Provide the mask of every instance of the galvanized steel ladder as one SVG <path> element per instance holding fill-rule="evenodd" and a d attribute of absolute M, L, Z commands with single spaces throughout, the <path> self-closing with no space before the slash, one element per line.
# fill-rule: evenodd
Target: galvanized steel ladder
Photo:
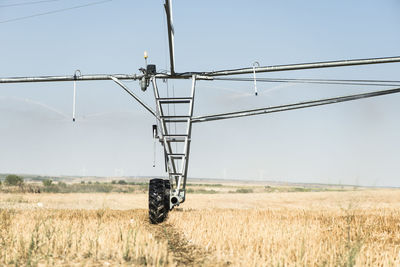
<path fill-rule="evenodd" d="M 166 171 L 168 172 L 171 185 L 170 202 L 170 206 L 171 210 L 175 206 L 185 201 L 185 192 L 188 169 L 191 136 L 192 120 L 194 103 L 196 76 L 192 75 L 192 81 L 191 92 L 190 96 L 182 97 L 161 97 L 154 76 L 151 80 L 153 87 L 156 103 L 156 112 L 159 119 L 159 127 L 161 131 L 161 135 L 158 137 L 164 148 L 165 161 Z M 188 113 L 177 115 L 166 114 L 166 108 L 170 105 L 188 106 Z M 180 124 L 179 130 L 172 132 L 171 127 L 172 124 Z"/>

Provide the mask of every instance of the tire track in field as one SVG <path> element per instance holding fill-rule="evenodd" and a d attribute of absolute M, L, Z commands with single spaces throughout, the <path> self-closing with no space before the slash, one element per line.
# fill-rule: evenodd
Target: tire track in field
<path fill-rule="evenodd" d="M 168 250 L 172 253 L 175 263 L 179 266 L 228 266 L 228 264 L 218 263 L 214 255 L 200 247 L 192 244 L 171 224 L 167 222 L 162 223 L 157 225 L 148 224 L 149 230 L 157 239 L 164 240 L 168 241 Z"/>

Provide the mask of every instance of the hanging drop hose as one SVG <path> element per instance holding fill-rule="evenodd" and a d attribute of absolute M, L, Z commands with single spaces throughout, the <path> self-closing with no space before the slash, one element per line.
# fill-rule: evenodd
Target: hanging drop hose
<path fill-rule="evenodd" d="M 155 167 L 156 157 L 156 140 L 157 139 L 153 138 L 154 139 L 153 148 L 154 152 L 153 159 L 153 167 Z"/>
<path fill-rule="evenodd" d="M 253 76 L 254 84 L 255 96 L 259 95 L 258 94 L 257 86 L 256 81 L 256 66 L 259 67 L 260 67 L 260 65 L 258 61 L 255 61 L 253 64 Z"/>
<path fill-rule="evenodd" d="M 73 89 L 73 107 L 72 118 L 73 122 L 75 122 L 76 108 L 76 80 L 78 76 L 81 76 L 81 72 L 80 70 L 76 70 L 74 74 L 74 80 L 73 84 L 74 82 Z M 76 74 L 80 73 L 79 74 L 79 75 Z"/>
<path fill-rule="evenodd" d="M 156 139 L 158 135 L 157 130 L 157 124 L 156 124 L 152 126 L 153 132 L 153 142 L 154 140 L 153 145 L 153 167 L 155 167 L 156 157 Z"/>

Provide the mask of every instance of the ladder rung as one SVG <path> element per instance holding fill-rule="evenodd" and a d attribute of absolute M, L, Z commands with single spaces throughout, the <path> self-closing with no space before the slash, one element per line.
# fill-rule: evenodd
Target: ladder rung
<path fill-rule="evenodd" d="M 173 137 L 171 138 L 178 137 L 188 137 L 188 135 L 186 134 L 166 134 L 168 135 L 164 135 L 164 137 L 171 137 L 169 138 Z"/>
<path fill-rule="evenodd" d="M 185 157 L 175 156 L 171 156 L 170 159 L 173 160 L 183 160 L 184 158 Z"/>
<path fill-rule="evenodd" d="M 187 123 L 189 119 L 190 118 L 185 118 L 187 119 L 164 119 L 163 121 L 166 123 Z"/>
<path fill-rule="evenodd" d="M 166 116 L 165 114 L 164 116 L 160 116 L 161 119 L 175 119 L 173 118 L 180 119 L 190 119 L 191 117 L 192 116 L 186 115 L 174 115 L 176 116 L 168 115 Z"/>
<path fill-rule="evenodd" d="M 157 100 L 162 104 L 177 104 L 190 103 L 192 100 L 192 98 L 179 97 L 177 98 L 158 98 Z"/>
<path fill-rule="evenodd" d="M 188 140 L 188 136 L 186 135 L 164 135 L 164 140 L 167 142 L 186 142 L 184 141 Z"/>
<path fill-rule="evenodd" d="M 181 176 L 184 174 L 180 173 L 169 173 L 169 175 L 176 176 Z"/>
<path fill-rule="evenodd" d="M 185 156 L 185 154 L 183 153 L 170 153 L 172 154 L 167 154 L 168 156 L 173 157 L 177 157 L 181 158 Z"/>
<path fill-rule="evenodd" d="M 165 141 L 168 142 L 185 142 L 186 138 L 166 138 Z"/>

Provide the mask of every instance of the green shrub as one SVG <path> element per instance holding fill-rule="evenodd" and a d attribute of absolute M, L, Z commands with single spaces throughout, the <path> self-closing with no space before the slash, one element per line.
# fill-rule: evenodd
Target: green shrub
<path fill-rule="evenodd" d="M 42 189 L 43 192 L 52 193 L 57 193 L 61 192 L 61 188 L 57 185 L 53 184 L 49 184 L 51 185 L 46 186 L 43 188 Z"/>
<path fill-rule="evenodd" d="M 116 184 L 118 182 L 116 180 L 112 180 L 111 184 Z"/>
<path fill-rule="evenodd" d="M 128 182 L 129 185 L 133 185 L 146 186 L 147 187 L 148 186 L 148 182 Z"/>
<path fill-rule="evenodd" d="M 66 188 L 67 186 L 68 185 L 64 182 L 60 181 L 58 182 L 58 186 L 62 188 Z"/>
<path fill-rule="evenodd" d="M 126 185 L 128 183 L 124 180 L 120 180 L 119 179 L 118 184 L 122 185 Z"/>
<path fill-rule="evenodd" d="M 296 187 L 291 190 L 289 191 L 300 192 L 310 192 L 311 190 L 310 188 Z"/>
<path fill-rule="evenodd" d="M 112 191 L 113 190 L 113 186 L 108 184 L 72 184 L 68 185 L 64 183 L 60 184 L 60 183 L 56 185 L 54 184 L 43 188 L 43 192 L 54 193 L 93 193 L 98 192 L 107 193 Z"/>
<path fill-rule="evenodd" d="M 253 193 L 253 189 L 249 188 L 238 188 L 236 191 L 236 193 Z"/>
<path fill-rule="evenodd" d="M 214 194 L 218 193 L 217 191 L 212 189 L 210 190 L 205 189 L 201 188 L 200 189 L 194 190 L 193 194 L 194 193 L 203 194 Z"/>
<path fill-rule="evenodd" d="M 22 177 L 12 174 L 11 175 L 7 175 L 5 179 L 5 184 L 10 185 L 22 185 L 24 181 Z"/>
<path fill-rule="evenodd" d="M 46 180 L 42 180 L 43 185 L 47 187 L 52 185 L 52 183 L 53 181 L 49 179 L 44 179 Z"/>
<path fill-rule="evenodd" d="M 67 188 L 70 189 L 67 191 L 72 192 L 87 193 L 98 192 L 102 192 L 107 193 L 112 191 L 113 187 L 114 186 L 103 184 L 96 185 L 96 184 L 89 185 L 85 184 L 86 185 L 78 184 L 73 184 Z"/>

